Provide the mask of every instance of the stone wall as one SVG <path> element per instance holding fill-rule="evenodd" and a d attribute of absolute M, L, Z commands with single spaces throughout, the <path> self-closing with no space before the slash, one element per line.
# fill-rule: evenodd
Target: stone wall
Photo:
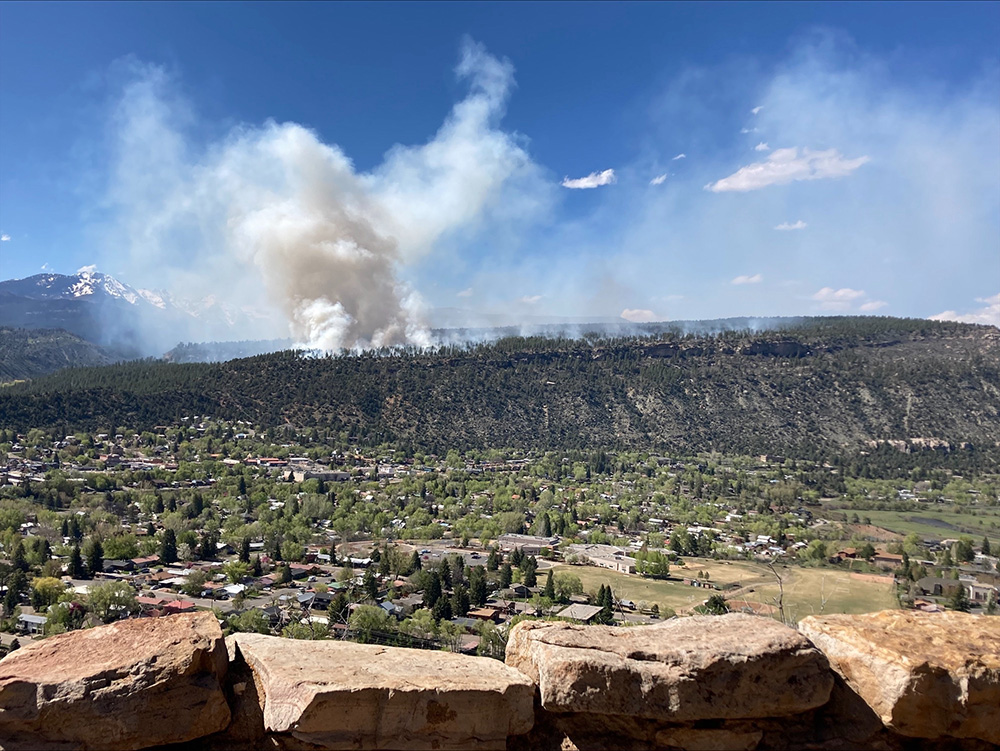
<path fill-rule="evenodd" d="M 175 744 L 176 749 L 490 749 L 584 751 L 607 749 L 987 749 L 1000 747 L 1000 617 L 887 611 L 871 615 L 809 617 L 795 630 L 768 619 L 742 615 L 692 617 L 636 628 L 588 627 L 559 622 L 522 622 L 511 631 L 506 664 L 484 658 L 332 641 L 297 641 L 244 633 L 225 640 L 213 615 L 204 613 L 138 620 L 55 636 L 23 648 L 0 661 L 0 746 L 4 749 L 142 749 Z"/>

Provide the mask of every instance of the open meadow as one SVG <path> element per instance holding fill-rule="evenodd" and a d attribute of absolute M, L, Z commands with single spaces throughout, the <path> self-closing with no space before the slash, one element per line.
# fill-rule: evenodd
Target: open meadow
<path fill-rule="evenodd" d="M 709 572 L 709 581 L 723 588 L 730 584 L 737 584 L 740 589 L 722 591 L 726 597 L 766 606 L 775 606 L 779 589 L 774 575 L 765 565 L 747 561 L 720 561 L 708 559 L 687 558 L 683 566 L 672 566 L 670 580 L 654 580 L 593 567 L 563 565 L 556 567 L 555 571 L 567 571 L 580 578 L 586 592 L 595 592 L 603 584 L 610 585 L 617 597 L 640 602 L 657 603 L 661 609 L 668 607 L 679 613 L 685 612 L 698 605 L 714 593 L 711 589 L 694 587 L 683 583 L 683 578 L 696 579 L 699 572 Z M 821 613 L 864 613 L 897 607 L 889 578 L 861 578 L 844 570 L 780 565 L 775 568 L 782 580 L 786 618 L 796 620 L 808 615 Z"/>
<path fill-rule="evenodd" d="M 872 524 L 892 531 L 904 536 L 915 533 L 922 538 L 937 539 L 956 538 L 964 534 L 972 536 L 977 544 L 986 536 L 992 544 L 1000 544 L 1000 508 L 994 507 L 975 508 L 975 515 L 967 511 L 959 511 L 957 506 L 944 506 L 939 509 L 929 505 L 929 507 L 910 512 L 877 510 L 857 512 L 859 516 L 869 518 Z"/>

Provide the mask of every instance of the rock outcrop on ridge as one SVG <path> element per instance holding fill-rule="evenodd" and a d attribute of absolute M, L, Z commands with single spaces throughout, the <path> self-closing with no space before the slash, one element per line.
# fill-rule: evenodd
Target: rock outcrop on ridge
<path fill-rule="evenodd" d="M 237 660 L 241 657 L 250 668 L 262 709 L 264 729 L 270 734 L 289 735 L 312 746 L 327 749 L 458 749 L 504 750 L 508 736 L 528 733 L 534 721 L 534 684 L 524 674 L 492 659 L 440 652 L 331 641 L 297 641 L 255 634 L 240 634 L 229 638 Z"/>
<path fill-rule="evenodd" d="M 100 749 L 106 751 L 122 751 L 193 740 L 226 729 L 231 715 L 223 689 L 228 663 L 222 632 L 213 613 L 194 613 L 165 618 L 127 620 L 99 628 L 63 633 L 29 645 L 0 660 L 0 747 L 9 751 L 17 749 Z"/>
<path fill-rule="evenodd" d="M 864 615 L 807 616 L 800 624 L 801 631 L 826 654 L 836 672 L 877 713 L 886 725 L 902 735 L 929 739 L 942 737 L 975 738 L 1000 746 L 1000 618 L 975 616 L 959 612 L 933 614 L 911 611 L 887 611 Z"/>
<path fill-rule="evenodd" d="M 800 633 L 775 621 L 747 615 L 735 614 L 723 617 L 697 616 L 640 628 L 583 626 L 566 623 L 523 622 L 512 628 L 507 649 L 507 664 L 524 672 L 538 684 L 543 708 L 549 711 L 627 715 L 674 722 L 710 719 L 739 719 L 792 715 L 822 706 L 829 698 L 833 680 L 825 657 Z"/>
<path fill-rule="evenodd" d="M 848 751 L 991 751 L 1000 744 L 1000 617 L 889 611 L 869 615 L 809 617 L 795 630 L 767 618 L 739 614 L 686 618 L 636 628 L 587 627 L 561 622 L 524 621 L 511 628 L 506 662 L 448 653 L 333 641 L 305 641 L 242 633 L 224 639 L 212 613 L 134 620 L 50 637 L 15 651 L 0 661 L 0 749 L 110 749 L 114 751 L 172 746 L 179 751 L 234 751 L 257 747 L 278 751 L 363 750 L 598 751 L 712 751 L 716 749 Z"/>

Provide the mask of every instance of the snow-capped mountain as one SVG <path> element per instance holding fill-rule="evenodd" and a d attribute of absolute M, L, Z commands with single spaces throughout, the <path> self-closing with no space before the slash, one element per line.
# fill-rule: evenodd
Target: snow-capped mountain
<path fill-rule="evenodd" d="M 121 299 L 131 304 L 136 304 L 141 296 L 138 291 L 110 276 L 86 267 L 74 275 L 66 275 L 49 273 L 39 274 L 23 279 L 0 282 L 0 291 L 30 299 L 41 300 L 64 300 L 98 296 L 104 296 Z"/>
<path fill-rule="evenodd" d="M 28 328 L 62 328 L 95 343 L 112 347 L 129 354 L 158 355 L 182 341 L 208 341 L 229 339 L 238 334 L 237 330 L 260 316 L 254 311 L 246 311 L 223 305 L 212 296 L 196 301 L 182 300 L 163 290 L 137 289 L 91 267 L 86 267 L 72 275 L 42 273 L 24 279 L 0 281 L 0 325 Z"/>

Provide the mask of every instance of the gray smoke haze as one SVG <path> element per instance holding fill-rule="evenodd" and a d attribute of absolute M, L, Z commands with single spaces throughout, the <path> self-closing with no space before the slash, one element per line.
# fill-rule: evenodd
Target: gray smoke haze
<path fill-rule="evenodd" d="M 468 95 L 455 105 L 436 134 L 422 146 L 394 146 L 374 171 L 360 174 L 339 147 L 323 143 L 316 133 L 298 124 L 269 122 L 262 126 L 241 126 L 199 151 L 190 145 L 196 121 L 163 68 L 129 62 L 129 81 L 115 111 L 113 136 L 116 165 L 107 203 L 113 218 L 109 238 L 116 253 L 102 265 L 118 270 L 139 286 L 166 288 L 175 296 L 224 306 L 247 324 L 229 334 L 228 339 L 290 336 L 300 346 L 322 350 L 407 344 L 425 346 L 431 342 L 420 296 L 401 279 L 400 269 L 433 251 L 443 237 L 488 223 L 495 212 L 515 195 L 541 205 L 549 189 L 538 168 L 513 136 L 498 129 L 513 82 L 513 66 L 488 54 L 482 46 L 466 40 L 455 74 L 468 85 Z M 286 332 L 276 329 L 275 319 L 287 324 Z"/>

